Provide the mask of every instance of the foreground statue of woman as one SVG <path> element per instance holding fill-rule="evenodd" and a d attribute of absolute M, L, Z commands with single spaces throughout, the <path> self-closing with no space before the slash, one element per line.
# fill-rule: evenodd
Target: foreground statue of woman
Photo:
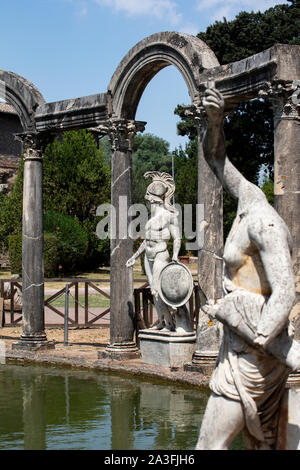
<path fill-rule="evenodd" d="M 290 369 L 287 357 L 291 350 L 298 362 L 298 345 L 293 343 L 287 332 L 289 314 L 295 300 L 295 289 L 291 258 L 291 239 L 287 226 L 275 210 L 269 205 L 263 192 L 255 185 L 247 181 L 231 163 L 226 154 L 223 126 L 224 112 L 224 101 L 221 94 L 215 89 L 207 89 L 203 103 L 208 119 L 208 126 L 204 141 L 204 154 L 208 163 L 226 190 L 238 200 L 237 214 L 224 248 L 224 272 L 223 283 L 225 297 L 215 302 L 210 302 L 205 307 L 206 312 L 223 323 L 223 339 L 216 366 L 211 377 L 210 386 L 212 392 L 208 402 L 200 432 L 196 449 L 228 449 L 234 437 L 243 429 L 248 449 L 273 449 L 276 445 L 278 414 L 280 403 Z"/>
<path fill-rule="evenodd" d="M 178 220 L 178 213 L 171 203 L 172 197 L 175 191 L 175 184 L 172 177 L 168 173 L 153 171 L 144 174 L 144 178 L 152 178 L 152 183 L 148 186 L 145 198 L 150 203 L 151 209 L 151 215 L 145 227 L 145 239 L 135 254 L 127 261 L 126 266 L 131 267 L 145 250 L 145 271 L 150 286 L 154 304 L 159 318 L 158 323 L 151 328 L 158 330 L 163 329 L 180 333 L 189 332 L 193 330 L 189 317 L 189 314 L 185 306 L 175 309 L 175 323 L 171 313 L 172 309 L 164 302 L 159 293 L 160 276 L 162 271 L 170 262 L 170 258 L 167 246 L 168 241 L 173 237 L 173 252 L 172 261 L 178 263 L 178 256 L 181 245 L 181 237 Z"/>

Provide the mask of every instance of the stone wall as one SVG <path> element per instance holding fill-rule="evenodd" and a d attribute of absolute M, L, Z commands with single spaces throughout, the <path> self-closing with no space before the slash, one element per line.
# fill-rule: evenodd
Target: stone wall
<path fill-rule="evenodd" d="M 15 179 L 17 170 L 21 159 L 22 146 L 21 142 L 15 140 L 14 134 L 22 132 L 22 127 L 18 116 L 13 107 L 5 103 L 0 102 L 0 191 L 9 192 Z M 0 253 L 0 264 L 1 268 L 9 268 L 9 260 L 8 253 Z"/>
<path fill-rule="evenodd" d="M 22 127 L 18 116 L 13 107 L 5 103 L 0 102 L 0 184 L 7 184 L 9 190 L 14 180 L 15 175 L 18 168 L 21 156 L 22 146 L 21 142 L 15 140 L 14 134 L 22 132 Z"/>

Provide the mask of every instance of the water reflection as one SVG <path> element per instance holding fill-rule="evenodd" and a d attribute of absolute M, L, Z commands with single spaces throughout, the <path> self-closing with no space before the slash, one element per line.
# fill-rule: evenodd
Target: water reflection
<path fill-rule="evenodd" d="M 209 393 L 206 389 L 201 390 L 144 381 L 105 374 L 98 372 L 75 371 L 35 366 L 0 365 L 0 449 L 125 449 L 193 449 L 197 440 L 199 428 Z"/>

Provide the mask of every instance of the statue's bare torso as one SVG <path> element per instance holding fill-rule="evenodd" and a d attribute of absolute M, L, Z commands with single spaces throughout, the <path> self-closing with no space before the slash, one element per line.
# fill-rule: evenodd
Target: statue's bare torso
<path fill-rule="evenodd" d="M 151 217 L 146 224 L 145 228 L 146 252 L 147 257 L 149 261 L 154 261 L 156 255 L 167 250 L 167 243 L 171 237 L 170 228 L 170 224 L 173 218 L 171 213 L 163 207 L 160 207 L 156 212 L 156 214 Z"/>
<path fill-rule="evenodd" d="M 291 240 L 290 235 L 282 221 L 274 209 L 268 205 L 267 210 L 267 216 L 265 210 L 261 216 L 262 205 L 266 205 L 266 203 L 263 199 L 253 204 L 248 209 L 238 212 L 231 229 L 225 244 L 223 257 L 224 261 L 224 286 L 226 291 L 229 292 L 237 288 L 241 288 L 251 292 L 267 296 L 271 296 L 271 288 L 268 281 L 257 244 L 251 238 L 251 234 L 254 228 L 254 219 L 256 227 L 275 230 L 280 233 L 280 237 L 285 240 L 291 251 Z"/>

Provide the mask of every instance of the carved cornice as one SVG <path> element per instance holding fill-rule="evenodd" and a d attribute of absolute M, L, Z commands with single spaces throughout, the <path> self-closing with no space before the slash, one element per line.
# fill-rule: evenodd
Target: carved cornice
<path fill-rule="evenodd" d="M 146 122 L 114 118 L 110 118 L 102 124 L 98 126 L 99 131 L 103 134 L 108 135 L 110 139 L 113 152 L 114 151 L 120 151 L 125 152 L 132 151 L 132 147 L 133 139 L 137 132 L 143 132 L 145 128 Z"/>
<path fill-rule="evenodd" d="M 259 95 L 260 97 L 269 99 L 273 105 L 274 115 L 274 119 L 300 120 L 300 80 L 286 81 L 288 80 L 274 80 L 271 82 L 266 82 L 263 88 L 260 90 Z"/>

